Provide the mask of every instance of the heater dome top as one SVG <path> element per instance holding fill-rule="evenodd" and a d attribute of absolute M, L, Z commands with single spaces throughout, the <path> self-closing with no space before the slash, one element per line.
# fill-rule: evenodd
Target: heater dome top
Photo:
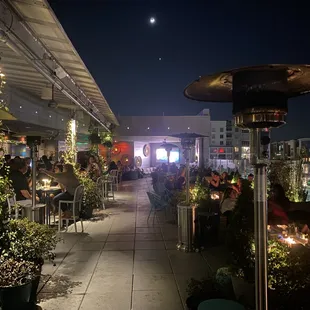
<path fill-rule="evenodd" d="M 202 76 L 198 79 L 194 81 L 185 88 L 184 94 L 187 98 L 198 101 L 213 102 L 233 102 L 233 92 L 234 76 L 241 74 L 245 75 L 247 74 L 251 77 L 259 75 L 260 79 L 253 81 L 251 85 L 241 85 L 241 87 L 259 88 L 260 91 L 273 91 L 282 93 L 287 98 L 296 97 L 310 92 L 310 65 L 304 64 L 270 64 L 266 65 L 238 68 L 210 75 Z M 276 78 L 270 79 L 271 72 L 276 72 L 274 71 L 284 72 L 285 78 L 284 82 L 282 77 L 278 80 L 274 79 Z"/>

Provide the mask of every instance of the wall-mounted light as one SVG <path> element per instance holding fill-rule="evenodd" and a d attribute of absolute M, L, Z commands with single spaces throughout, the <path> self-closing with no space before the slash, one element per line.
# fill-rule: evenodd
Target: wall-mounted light
<path fill-rule="evenodd" d="M 190 130 L 190 127 L 188 127 L 188 130 Z"/>
<path fill-rule="evenodd" d="M 127 131 L 128 130 L 131 128 L 127 127 Z"/>
<path fill-rule="evenodd" d="M 35 114 L 38 114 L 38 111 L 35 111 Z"/>
<path fill-rule="evenodd" d="M 170 127 L 166 128 L 169 130 L 170 130 Z"/>
<path fill-rule="evenodd" d="M 61 119 L 61 121 L 64 121 L 64 119 Z"/>
<path fill-rule="evenodd" d="M 151 127 L 147 127 L 147 130 L 151 129 L 149 128 Z"/>
<path fill-rule="evenodd" d="M 18 107 L 21 109 L 22 109 L 22 106 Z"/>
<path fill-rule="evenodd" d="M 49 115 L 49 119 L 50 118 L 53 116 Z"/>

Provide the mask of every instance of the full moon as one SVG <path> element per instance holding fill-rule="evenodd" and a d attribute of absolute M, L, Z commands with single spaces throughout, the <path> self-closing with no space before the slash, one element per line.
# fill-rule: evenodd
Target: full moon
<path fill-rule="evenodd" d="M 150 24 L 155 24 L 156 20 L 154 17 L 151 17 L 149 20 Z"/>

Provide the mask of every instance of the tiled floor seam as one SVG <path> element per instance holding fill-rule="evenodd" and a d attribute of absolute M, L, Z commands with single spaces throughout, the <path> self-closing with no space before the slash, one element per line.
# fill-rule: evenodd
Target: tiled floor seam
<path fill-rule="evenodd" d="M 78 238 L 75 243 L 74 242 L 72 246 L 63 258 L 60 263 L 59 262 L 56 269 L 55 267 L 55 269 L 51 275 L 50 274 L 47 281 L 45 281 L 45 282 L 40 289 L 39 291 L 38 289 L 37 295 L 41 292 L 54 275 L 59 268 L 61 264 L 62 264 L 64 260 L 68 255 L 72 249 L 77 243 L 79 240 Z M 80 239 L 82 237 L 81 235 Z"/>
<path fill-rule="evenodd" d="M 161 225 L 159 225 L 163 240 L 167 254 L 170 266 L 174 279 L 177 291 L 178 291 L 178 295 L 180 299 L 181 303 L 183 306 L 184 310 L 187 310 L 187 308 L 183 301 L 179 287 L 176 277 L 176 276 L 173 269 L 171 260 L 169 254 L 168 256 L 168 251 L 164 237 L 163 230 Z M 159 223 L 159 219 L 157 218 L 158 223 Z"/>
<path fill-rule="evenodd" d="M 92 273 L 84 294 L 82 294 L 83 296 L 81 300 L 80 304 L 78 308 L 78 310 L 80 310 L 84 300 L 86 294 L 92 280 L 97 267 L 98 263 L 103 251 L 104 247 L 106 243 L 106 242 L 105 240 L 103 248 L 101 250 L 96 262 L 94 269 Z M 113 218 L 113 220 L 109 230 L 108 236 L 109 236 L 114 220 Z"/>

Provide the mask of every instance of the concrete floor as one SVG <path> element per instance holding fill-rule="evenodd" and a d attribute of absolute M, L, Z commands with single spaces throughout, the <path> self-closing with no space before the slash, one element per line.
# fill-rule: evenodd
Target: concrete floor
<path fill-rule="evenodd" d="M 62 233 L 63 241 L 59 243 L 56 249 L 57 256 L 55 261 L 56 267 L 47 262 L 43 268 L 43 275 L 39 296 L 40 305 L 43 310 L 162 310 L 179 310 L 186 309 L 185 305 L 187 281 L 191 278 L 200 278 L 208 273 L 210 269 L 205 258 L 219 265 L 218 259 L 211 253 L 183 253 L 176 250 L 177 232 L 177 226 L 165 222 L 163 214 L 158 216 L 153 224 L 151 219 L 147 224 L 147 218 L 150 206 L 146 192 L 151 189 L 151 179 L 145 179 L 122 183 L 116 195 L 116 201 L 108 206 L 106 210 L 98 213 L 98 217 L 85 223 L 85 232 L 75 234 L 71 229 L 66 233 Z"/>

